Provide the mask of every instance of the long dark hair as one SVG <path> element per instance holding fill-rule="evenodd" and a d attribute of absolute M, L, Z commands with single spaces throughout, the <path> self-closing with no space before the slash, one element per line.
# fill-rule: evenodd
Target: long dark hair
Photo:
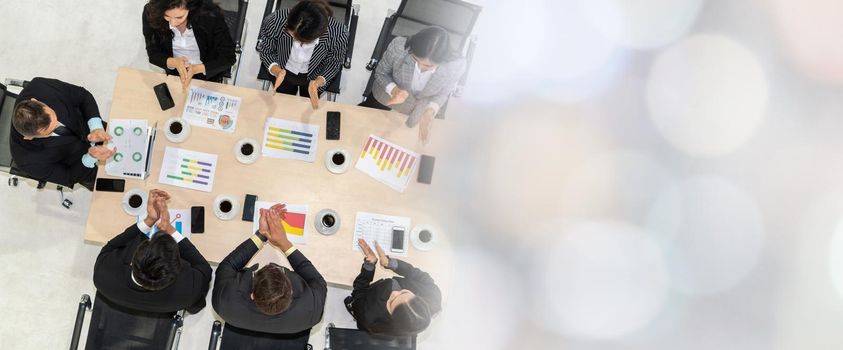
<path fill-rule="evenodd" d="M 298 3 L 292 8 L 288 14 L 285 29 L 292 31 L 298 39 L 308 42 L 315 40 L 321 36 L 327 28 L 329 23 L 329 19 L 332 15 L 332 11 L 329 4 L 324 0 L 303 0 Z"/>
<path fill-rule="evenodd" d="M 407 302 L 397 305 L 393 311 L 389 319 L 381 320 L 373 323 L 367 329 L 370 333 L 382 335 L 396 336 L 415 335 L 422 332 L 429 326 L 432 316 L 429 306 L 423 298 L 416 296 Z"/>
<path fill-rule="evenodd" d="M 426 58 L 437 64 L 445 63 L 455 59 L 457 55 L 451 47 L 449 34 L 445 29 L 436 26 L 432 26 L 421 30 L 407 39 L 405 43 L 405 49 L 408 49 L 410 53 L 420 58 Z"/>
<path fill-rule="evenodd" d="M 172 40 L 173 34 L 169 27 L 168 22 L 163 18 L 166 11 L 175 8 L 186 7 L 189 12 L 187 20 L 188 27 L 191 25 L 191 20 L 197 16 L 207 15 L 216 16 L 222 16 L 222 9 L 216 4 L 209 0 L 150 0 L 146 8 L 146 19 L 155 33 L 155 37 L 160 40 Z"/>

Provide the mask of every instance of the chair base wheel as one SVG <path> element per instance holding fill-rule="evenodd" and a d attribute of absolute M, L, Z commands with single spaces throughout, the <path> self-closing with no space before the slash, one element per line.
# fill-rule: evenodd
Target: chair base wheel
<path fill-rule="evenodd" d="M 18 179 L 17 177 L 13 177 L 8 179 L 8 185 L 12 187 L 17 187 L 18 185 Z"/>

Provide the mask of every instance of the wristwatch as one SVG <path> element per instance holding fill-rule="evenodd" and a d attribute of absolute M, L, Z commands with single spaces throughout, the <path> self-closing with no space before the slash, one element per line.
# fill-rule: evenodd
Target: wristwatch
<path fill-rule="evenodd" d="M 268 238 L 264 235 L 258 231 L 256 231 L 255 234 L 262 242 L 267 242 Z"/>

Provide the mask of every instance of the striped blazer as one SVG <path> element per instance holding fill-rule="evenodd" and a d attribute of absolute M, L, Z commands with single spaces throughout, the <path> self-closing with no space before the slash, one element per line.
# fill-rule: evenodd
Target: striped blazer
<path fill-rule="evenodd" d="M 375 78 L 371 93 L 378 102 L 385 105 L 391 97 L 385 90 L 388 85 L 393 82 L 400 88 L 409 92 L 410 96 L 403 103 L 389 106 L 392 110 L 408 115 L 406 125 L 413 128 L 419 121 L 430 102 L 443 106 L 455 88 L 466 67 L 466 62 L 464 58 L 460 58 L 440 64 L 422 91 L 415 93 L 411 90 L 412 82 L 415 69 L 415 61 L 405 46 L 407 38 L 403 37 L 397 37 L 392 40 L 375 70 Z"/>
<path fill-rule="evenodd" d="M 322 93 L 330 84 L 332 80 L 342 68 L 345 58 L 347 44 L 348 32 L 344 25 L 330 16 L 327 30 L 319 39 L 319 43 L 315 47 L 309 64 L 307 78 L 312 80 L 319 76 L 323 76 L 327 83 L 318 90 Z M 262 43 L 259 52 L 263 66 L 268 69 L 272 63 L 277 63 L 283 68 L 289 58 L 294 38 L 283 28 L 286 24 L 289 8 L 271 14 L 264 19 L 258 39 Z"/>

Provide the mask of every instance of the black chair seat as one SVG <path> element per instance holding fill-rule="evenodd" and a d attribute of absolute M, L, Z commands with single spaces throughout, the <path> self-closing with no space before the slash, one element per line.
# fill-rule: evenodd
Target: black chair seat
<path fill-rule="evenodd" d="M 86 349 L 165 349 L 171 343 L 174 336 L 173 325 L 173 319 L 176 313 L 158 313 L 142 312 L 125 308 L 111 302 L 97 292 L 95 299 L 87 338 Z"/>
<path fill-rule="evenodd" d="M 261 350 L 306 350 L 310 348 L 308 342 L 310 334 L 310 329 L 294 334 L 274 334 L 258 332 L 236 327 L 230 324 L 225 324 L 221 339 L 221 350 L 231 349 L 232 350 L 242 349 Z"/>
<path fill-rule="evenodd" d="M 374 335 L 361 330 L 356 329 L 332 328 L 328 329 L 329 340 L 331 349 L 354 350 L 414 350 L 416 347 L 416 336 L 393 337 Z"/>

